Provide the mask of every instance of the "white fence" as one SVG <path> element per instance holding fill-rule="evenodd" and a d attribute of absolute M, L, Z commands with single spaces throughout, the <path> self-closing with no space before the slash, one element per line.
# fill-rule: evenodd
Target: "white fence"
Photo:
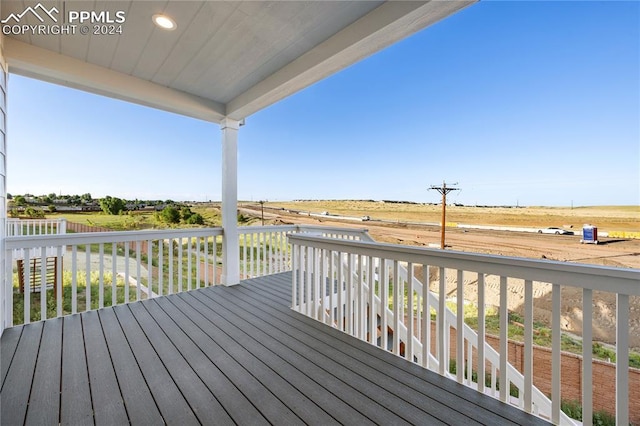
<path fill-rule="evenodd" d="M 583 345 L 582 400 L 584 424 L 591 425 L 592 389 L 592 291 L 613 292 L 617 297 L 616 404 L 617 424 L 629 425 L 628 339 L 629 335 L 629 299 L 640 295 L 640 270 L 623 269 L 426 249 L 361 241 L 338 240 L 306 235 L 290 235 L 289 239 L 293 248 L 293 279 L 292 292 L 293 308 L 309 316 L 444 375 L 449 375 L 449 361 L 456 360 L 455 380 L 486 393 L 497 395 L 501 401 L 514 403 L 524 410 L 547 418 L 556 424 L 573 423 L 560 409 L 561 311 L 561 287 L 578 287 L 583 292 Z M 542 283 L 551 287 L 553 308 L 552 317 L 552 387 L 550 400 L 533 386 L 533 287 Z M 521 374 L 508 363 L 508 329 L 507 280 L 520 280 L 524 288 L 524 370 Z M 456 311 L 462 313 L 464 309 L 464 276 L 476 276 L 478 297 L 478 333 L 464 324 L 464 315 L 456 315 L 445 307 L 447 277 L 455 279 L 456 287 Z M 491 276 L 499 277 L 500 348 L 496 351 L 485 341 L 485 281 Z M 455 353 L 450 353 L 450 329 L 456 329 Z M 429 273 L 434 267 L 437 272 L 436 283 L 430 283 Z M 431 332 L 431 312 L 435 312 L 435 337 Z M 422 283 L 437 284 L 438 292 L 432 292 Z M 510 395 L 511 386 L 517 388 L 518 397 L 514 400 Z M 424 271 L 419 278 L 413 275 L 418 266 Z M 491 385 L 485 385 L 485 378 L 491 375 Z"/>

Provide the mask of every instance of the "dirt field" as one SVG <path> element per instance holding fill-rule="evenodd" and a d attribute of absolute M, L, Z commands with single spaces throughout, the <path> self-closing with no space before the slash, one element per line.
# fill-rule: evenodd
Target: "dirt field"
<path fill-rule="evenodd" d="M 599 245 L 580 244 L 580 236 L 552 235 L 532 233 L 448 228 L 446 234 L 447 248 L 451 250 L 591 264 L 627 268 L 640 268 L 640 240 L 625 240 L 601 237 Z M 544 209 L 535 209 L 529 217 L 520 209 L 516 212 L 476 211 L 473 221 L 467 216 L 465 223 L 491 223 L 505 226 L 505 222 L 518 216 L 517 226 L 558 226 L 569 225 L 573 222 L 605 224 L 620 229 L 625 223 L 625 230 L 640 231 L 637 209 L 621 210 L 602 208 L 590 208 L 588 216 L 562 216 L 558 209 L 552 209 L 553 213 L 542 219 Z M 271 223 L 296 223 L 365 228 L 376 241 L 417 246 L 427 246 L 440 241 L 440 228 L 436 226 L 422 226 L 384 223 L 374 220 L 363 222 L 332 221 L 330 217 L 317 218 L 265 209 L 265 217 Z M 594 339 L 606 343 L 615 343 L 615 296 L 602 293 L 594 293 Z M 562 293 L 562 329 L 581 336 L 582 324 L 582 297 L 581 290 L 565 288 Z M 534 289 L 534 320 L 550 324 L 551 310 L 551 285 L 535 284 Z M 631 301 L 631 321 L 630 342 L 635 351 L 640 350 L 640 298 L 634 297 Z M 517 280 L 509 281 L 509 309 L 521 313 L 524 297 L 523 284 Z M 306 208 L 314 212 L 329 211 L 333 214 L 360 215 L 369 215 L 374 219 L 380 217 L 380 212 L 361 210 L 354 211 L 346 209 L 341 212 L 333 205 L 333 212 L 328 205 L 309 206 L 304 202 Z M 499 285 L 497 277 L 488 277 L 486 281 L 486 304 L 499 306 Z M 465 299 L 475 302 L 477 291 L 475 274 L 468 274 L 474 276 L 465 276 Z M 446 278 L 450 286 L 447 291 L 455 293 L 454 276 Z M 395 220 L 405 220 L 402 212 L 396 212 Z M 580 232 L 582 225 L 575 224 L 574 229 Z M 600 212 L 602 217 L 595 217 L 593 212 Z M 437 223 L 438 218 L 434 216 L 432 220 Z M 430 221 L 422 216 L 421 221 Z"/>

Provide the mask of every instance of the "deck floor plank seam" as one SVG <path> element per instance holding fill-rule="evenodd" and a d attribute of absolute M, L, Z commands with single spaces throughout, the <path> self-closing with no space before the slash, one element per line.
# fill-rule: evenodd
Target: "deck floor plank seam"
<path fill-rule="evenodd" d="M 164 331 L 173 344 L 180 348 L 186 348 L 185 359 L 207 387 L 212 394 L 226 410 L 236 424 L 269 424 L 263 416 L 246 398 L 229 378 L 225 376 L 206 354 L 175 321 L 168 313 L 164 311 L 157 300 L 153 299 L 149 302 L 144 302 L 142 305 L 156 321 L 162 321 Z"/>
<path fill-rule="evenodd" d="M 440 402 L 436 401 L 425 395 L 421 396 L 407 388 L 404 383 L 396 381 L 392 376 L 383 380 L 379 379 L 380 372 L 368 366 L 365 362 L 347 355 L 343 350 L 349 343 L 339 346 L 332 346 L 318 340 L 314 336 L 299 330 L 293 330 L 287 327 L 286 331 L 279 331 L 300 342 L 294 346 L 299 353 L 304 349 L 304 356 L 308 357 L 313 356 L 321 351 L 326 359 L 345 369 L 346 373 L 340 374 L 348 377 L 347 382 L 352 383 L 359 381 L 353 377 L 363 378 L 371 383 L 362 382 L 363 388 L 379 397 L 374 400 L 379 403 L 385 401 L 388 407 L 399 407 L 401 412 L 407 417 L 407 421 L 416 422 L 425 416 L 436 416 L 444 410 Z M 455 423 L 465 422 L 467 424 L 474 423 L 475 419 L 462 415 L 457 416 L 448 409 L 449 420 Z M 271 321 L 263 318 L 263 321 L 273 327 L 278 327 L 272 321 L 280 322 L 281 327 L 282 321 L 276 316 L 264 311 L 266 315 L 272 316 Z M 265 334 L 275 336 L 275 332 L 268 330 L 264 324 L 262 327 Z M 388 401 L 380 400 L 379 396 L 385 392 L 389 393 Z M 239 310 L 248 310 L 247 306 L 240 305 Z M 257 304 L 252 309 L 262 309 Z M 325 362 L 325 367 L 334 372 L 334 368 L 327 367 Z M 244 298 L 239 303 L 247 302 Z M 241 299 L 235 296 L 236 301 Z M 413 412 L 413 417 L 408 416 Z M 438 422 L 434 417 L 433 422 Z M 430 406 L 426 410 L 425 405 Z"/>
<path fill-rule="evenodd" d="M 288 278 L 288 285 L 290 289 L 290 272 L 269 277 L 272 279 L 264 281 L 269 285 L 252 286 L 250 281 L 237 286 L 238 289 L 245 292 L 245 297 L 252 298 L 259 307 L 271 306 L 289 317 L 285 322 L 295 327 L 295 324 L 303 323 L 303 330 L 309 325 L 322 334 L 313 334 L 316 338 L 324 334 L 331 341 L 336 338 L 348 343 L 354 348 L 372 355 L 392 368 L 387 368 L 384 364 L 377 367 L 382 371 L 396 371 L 393 376 L 399 373 L 397 369 L 405 374 L 403 381 L 410 385 L 412 379 L 428 375 L 429 379 L 425 381 L 431 387 L 436 387 L 433 391 L 429 391 L 428 395 L 438 396 L 443 392 L 448 393 L 454 396 L 453 401 L 459 401 L 461 397 L 466 404 L 453 404 L 454 407 L 464 409 L 466 413 L 476 419 L 482 419 L 482 413 L 486 412 L 490 420 L 497 413 L 503 413 L 509 416 L 509 419 L 505 418 L 505 422 L 513 421 L 526 423 L 540 421 L 540 424 L 548 424 L 544 420 L 530 415 L 514 407 L 504 404 L 493 398 L 488 398 L 474 390 L 449 379 L 438 375 L 410 362 L 396 363 L 398 357 L 317 321 L 300 314 L 288 308 L 283 309 L 282 298 L 278 294 L 288 295 L 288 291 L 282 291 L 282 282 L 277 279 Z M 440 398 L 443 402 L 451 404 L 448 400 Z M 271 295 L 269 291 L 274 291 L 277 295 Z"/>

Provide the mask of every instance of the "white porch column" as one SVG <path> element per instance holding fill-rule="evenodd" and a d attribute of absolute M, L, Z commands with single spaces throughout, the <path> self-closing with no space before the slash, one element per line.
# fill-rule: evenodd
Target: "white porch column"
<path fill-rule="evenodd" d="M 237 220 L 237 144 L 240 122 L 226 117 L 221 123 L 222 137 L 222 204 L 221 208 L 222 218 L 222 226 L 224 231 L 223 240 L 223 265 L 221 283 L 228 286 L 238 284 L 240 280 L 239 247 L 239 240 Z"/>

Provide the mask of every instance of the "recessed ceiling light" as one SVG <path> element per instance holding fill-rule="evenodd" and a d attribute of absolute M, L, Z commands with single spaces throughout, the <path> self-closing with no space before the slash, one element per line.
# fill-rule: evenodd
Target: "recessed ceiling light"
<path fill-rule="evenodd" d="M 172 30 L 176 29 L 177 25 L 175 21 L 171 18 L 165 15 L 161 14 L 155 14 L 152 18 L 153 22 L 159 27 L 166 30 Z"/>

